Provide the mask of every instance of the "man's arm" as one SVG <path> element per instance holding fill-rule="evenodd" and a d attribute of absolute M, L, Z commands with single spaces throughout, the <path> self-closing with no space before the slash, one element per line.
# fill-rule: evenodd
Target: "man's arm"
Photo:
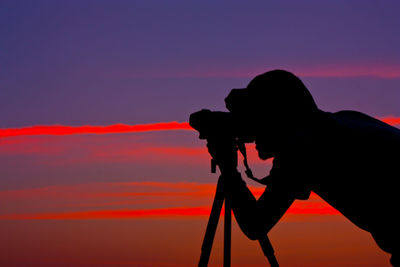
<path fill-rule="evenodd" d="M 240 173 L 235 174 L 237 175 L 222 176 L 224 189 L 226 193 L 226 197 L 229 198 L 235 217 L 241 229 L 249 239 L 255 240 L 265 236 L 284 214 L 294 201 L 294 196 L 278 186 L 273 184 L 268 187 L 257 201 L 241 178 Z"/>

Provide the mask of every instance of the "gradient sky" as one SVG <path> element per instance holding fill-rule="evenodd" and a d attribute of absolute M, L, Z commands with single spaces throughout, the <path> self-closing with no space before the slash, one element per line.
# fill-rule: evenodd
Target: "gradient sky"
<path fill-rule="evenodd" d="M 0 4 L 0 171 L 0 266 L 196 266 L 217 176 L 209 173 L 209 157 L 202 141 L 197 139 L 197 134 L 185 126 L 190 113 L 203 108 L 224 110 L 224 98 L 232 88 L 245 87 L 253 76 L 278 67 L 291 71 L 303 80 L 321 109 L 332 112 L 344 109 L 358 110 L 400 126 L 400 34 L 399 1 L 101 1 L 36 1 L 2 0 Z M 368 233 L 361 231 L 313 194 L 311 200 L 297 202 L 270 234 L 282 266 L 389 266 L 388 255 L 379 250 Z M 234 266 L 264 266 L 266 261 L 256 243 L 247 240 L 234 225 L 232 262 Z M 262 162 L 256 156 L 251 145 L 250 159 L 257 175 L 261 176 L 268 172 L 272 162 Z M 222 261 L 222 241 L 220 231 L 215 242 L 211 262 L 217 266 Z M 248 182 L 257 196 L 263 189 Z"/>

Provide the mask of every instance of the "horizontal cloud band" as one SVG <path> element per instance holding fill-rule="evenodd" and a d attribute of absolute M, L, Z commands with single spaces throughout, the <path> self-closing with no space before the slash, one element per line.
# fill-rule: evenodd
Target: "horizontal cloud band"
<path fill-rule="evenodd" d="M 57 220 L 74 219 L 127 219 L 150 218 L 161 218 L 182 217 L 205 216 L 209 216 L 211 209 L 209 206 L 202 206 L 198 207 L 178 207 L 158 209 L 119 210 L 106 210 L 86 211 L 59 213 L 48 213 L 26 214 L 10 214 L 0 215 L 0 220 L 44 220 L 53 219 Z M 335 209 L 330 206 L 324 206 L 319 203 L 308 204 L 309 207 L 295 206 L 290 208 L 286 213 L 293 214 L 303 214 L 326 215 L 339 215 L 340 213 Z M 221 216 L 225 213 L 221 210 Z"/>
<path fill-rule="evenodd" d="M 70 126 L 56 125 L 42 126 L 44 125 L 18 128 L 12 128 L 0 129 L 0 137 L 26 136 L 41 135 L 63 135 L 86 134 L 104 134 L 127 133 L 147 132 L 156 131 L 181 130 L 193 130 L 187 122 L 162 122 L 159 123 L 135 125 L 117 124 L 105 126 Z M 380 120 L 392 125 L 400 125 L 400 117 L 385 117 Z"/>
<path fill-rule="evenodd" d="M 20 204 L 29 203 L 29 207 L 35 206 L 39 208 L 45 203 L 53 203 L 53 208 L 74 208 L 70 211 L 41 212 L 29 213 L 23 208 L 10 213 L 10 209 L 0 215 L 0 220 L 35 220 L 40 219 L 44 220 L 51 219 L 57 220 L 74 219 L 127 219 L 150 218 L 200 217 L 209 216 L 211 206 L 204 206 L 204 199 L 209 203 L 215 192 L 215 185 L 183 182 L 123 182 L 121 183 L 99 183 L 63 186 L 54 186 L 39 188 L 16 190 L 0 191 L 0 201 L 18 206 Z M 338 211 L 320 199 L 316 194 L 312 193 L 308 201 L 296 201 L 288 210 L 287 214 L 304 215 L 340 215 Z M 158 203 L 158 208 L 121 209 L 121 205 L 127 204 L 132 205 L 135 201 L 140 201 L 141 205 Z M 249 186 L 255 197 L 259 198 L 266 188 Z M 178 203 L 186 203 L 185 207 L 170 206 Z M 48 209 L 45 205 L 42 209 Z M 82 208 L 91 210 L 79 210 Z"/>
<path fill-rule="evenodd" d="M 85 134 L 104 134 L 127 133 L 145 132 L 154 131 L 177 130 L 192 130 L 192 129 L 187 122 L 162 122 L 160 123 L 147 124 L 135 125 L 117 124 L 106 126 L 65 126 L 61 125 L 39 126 L 33 126 L 29 127 L 17 128 L 0 129 L 0 137 L 24 136 L 41 135 L 62 135 Z"/>

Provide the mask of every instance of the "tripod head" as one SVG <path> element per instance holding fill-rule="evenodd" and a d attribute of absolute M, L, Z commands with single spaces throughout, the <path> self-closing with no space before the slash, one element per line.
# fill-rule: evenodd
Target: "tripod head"
<path fill-rule="evenodd" d="M 191 114 L 189 120 L 189 125 L 200 133 L 199 139 L 206 139 L 209 152 L 212 157 L 211 164 L 211 172 L 215 174 L 217 165 L 219 166 L 221 173 L 237 173 L 237 150 L 240 151 L 244 158 L 243 162 L 246 169 L 245 173 L 249 178 L 262 184 L 265 184 L 265 180 L 256 178 L 253 175 L 251 170 L 248 165 L 245 143 L 249 143 L 254 141 L 254 137 L 250 135 L 241 127 L 236 123 L 231 113 L 228 112 L 212 111 L 205 109 Z"/>

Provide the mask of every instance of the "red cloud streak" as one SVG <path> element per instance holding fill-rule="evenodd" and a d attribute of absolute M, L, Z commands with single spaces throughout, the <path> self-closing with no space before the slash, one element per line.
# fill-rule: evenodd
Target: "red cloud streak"
<path fill-rule="evenodd" d="M 382 121 L 391 125 L 400 125 L 400 118 L 398 117 L 386 117 L 381 119 Z"/>
<path fill-rule="evenodd" d="M 72 126 L 54 125 L 46 126 L 42 125 L 18 128 L 10 128 L 0 129 L 0 137 L 26 136 L 41 135 L 62 135 L 85 134 L 104 134 L 127 133 L 147 132 L 154 131 L 179 130 L 193 130 L 187 122 L 161 122 L 159 123 L 136 125 L 117 124 L 106 126 Z M 380 119 L 385 122 L 392 125 L 400 125 L 400 117 L 385 117 Z"/>
<path fill-rule="evenodd" d="M 17 200 L 22 203 L 34 203 L 39 200 L 56 202 L 60 203 L 71 198 L 78 200 L 84 204 L 89 200 L 94 200 L 98 199 L 107 201 L 98 203 L 98 206 L 109 206 L 109 199 L 117 198 L 117 204 L 124 200 L 139 200 L 141 199 L 148 203 L 148 199 L 143 197 L 152 196 L 161 196 L 164 200 L 163 204 L 169 203 L 169 197 L 178 197 L 180 202 L 188 203 L 188 200 L 211 199 L 215 192 L 215 185 L 211 184 L 204 184 L 181 182 L 170 183 L 166 182 L 124 182 L 122 183 L 103 183 L 87 184 L 71 186 L 54 186 L 41 188 L 5 191 L 0 191 L 0 199 L 12 204 L 12 200 Z M 210 212 L 210 206 L 204 206 L 197 204 L 182 207 L 164 207 L 140 209 L 112 209 L 59 212 L 13 213 L 0 214 L 0 220 L 60 219 L 121 219 L 144 218 L 163 218 L 208 216 Z M 337 215 L 339 212 L 323 201 L 316 194 L 312 193 L 308 201 L 296 201 L 290 208 L 287 213 L 291 214 L 300 215 L 312 214 L 313 215 Z M 257 198 L 264 192 L 264 188 L 249 186 L 250 189 Z M 77 208 L 76 202 L 71 206 Z M 36 202 L 39 208 L 40 202 Z"/>
<path fill-rule="evenodd" d="M 10 214 L 0 215 L 0 220 L 46 220 L 51 219 L 55 220 L 82 219 L 126 219 L 149 218 L 167 218 L 182 217 L 205 216 L 209 216 L 211 210 L 209 206 L 201 206 L 199 207 L 180 207 L 157 209 L 147 209 L 125 210 L 104 210 L 71 212 L 57 213 L 47 213 L 25 214 Z M 321 205 L 319 202 L 314 204 L 308 204 L 307 206 L 297 205 L 289 209 L 286 213 L 293 214 L 297 214 L 302 215 L 306 214 L 323 215 L 336 215 L 340 214 L 337 210 L 328 205 Z M 223 211 L 221 211 L 221 215 L 223 216 Z"/>
<path fill-rule="evenodd" d="M 146 132 L 153 131 L 178 130 L 192 130 L 192 129 L 187 122 L 162 122 L 159 123 L 136 125 L 117 124 L 106 126 L 69 126 L 57 125 L 43 126 L 45 125 L 26 127 L 20 128 L 16 128 L 0 129 L 0 137 L 24 136 L 41 135 L 61 135 L 84 134 L 103 134 L 126 133 Z"/>

